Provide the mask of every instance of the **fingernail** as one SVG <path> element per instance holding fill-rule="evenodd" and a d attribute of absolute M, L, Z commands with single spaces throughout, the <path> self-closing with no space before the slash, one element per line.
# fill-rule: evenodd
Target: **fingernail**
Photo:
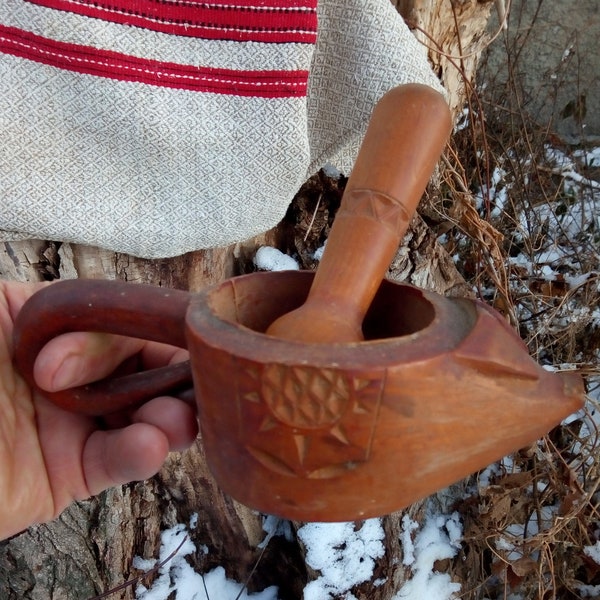
<path fill-rule="evenodd" d="M 52 378 L 52 391 L 59 391 L 71 387 L 80 383 L 82 379 L 83 371 L 83 363 L 80 357 L 71 355 L 64 360 Z"/>

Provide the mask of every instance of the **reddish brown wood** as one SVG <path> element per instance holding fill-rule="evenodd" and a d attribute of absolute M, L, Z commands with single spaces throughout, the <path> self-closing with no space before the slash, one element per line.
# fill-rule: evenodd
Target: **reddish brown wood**
<path fill-rule="evenodd" d="M 183 345 L 183 312 L 188 303 L 186 332 L 192 363 L 202 434 L 208 464 L 221 488 L 239 501 L 260 511 L 300 521 L 354 520 L 394 512 L 532 442 L 583 405 L 583 389 L 580 377 L 562 377 L 542 369 L 529 355 L 526 347 L 499 314 L 478 301 L 447 298 L 403 284 L 383 281 L 364 320 L 364 342 L 317 344 L 281 339 L 264 333 L 272 321 L 303 304 L 313 281 L 313 273 L 292 271 L 276 273 L 256 273 L 231 279 L 192 296 L 139 285 L 86 281 L 60 282 L 37 293 L 16 322 L 16 353 L 19 366 L 30 380 L 35 352 L 52 333 L 82 329 L 103 330 Z M 143 309 L 139 320 L 136 307 L 122 299 L 136 297 Z M 149 330 L 150 321 L 164 313 L 168 318 Z M 75 410 L 88 392 L 75 390 Z M 57 327 L 40 327 L 45 322 L 59 321 Z M 143 385 L 146 394 L 158 391 Z"/>
<path fill-rule="evenodd" d="M 19 599 L 27 596 L 88 598 L 118 584 L 131 575 L 131 557 L 137 555 L 148 557 L 156 556 L 160 545 L 160 529 L 188 519 L 191 513 L 199 511 L 202 517 L 193 541 L 208 545 L 210 563 L 204 563 L 204 553 L 188 557 L 200 571 L 224 564 L 229 578 L 244 581 L 260 552 L 255 548 L 262 534 L 260 517 L 214 492 L 199 449 L 190 452 L 173 455 L 159 478 L 135 487 L 118 488 L 96 502 L 77 503 L 61 520 L 32 531 L 6 544 L 0 557 L 0 572 L 4 566 L 5 579 L 0 575 L 0 597 Z M 222 259 L 233 256 L 232 250 L 214 259 L 211 251 L 159 261 L 144 261 L 128 255 L 116 255 L 98 248 L 74 247 L 74 258 L 62 257 L 61 277 L 81 277 L 103 279 L 119 278 L 171 287 L 196 290 L 234 274 Z M 473 55 L 466 63 L 466 74 L 460 73 L 442 57 L 431 51 L 436 72 L 441 73 L 455 115 L 463 110 L 465 82 L 471 81 L 476 62 L 474 51 L 482 46 L 482 37 L 491 3 L 460 3 L 457 26 L 450 11 L 457 6 L 456 2 L 404 2 L 415 7 L 412 19 L 440 40 L 448 53 Z M 410 568 L 403 565 L 401 546 L 397 542 L 404 513 L 397 513 L 384 521 L 386 553 L 372 577 L 381 579 L 375 586 L 371 581 L 363 589 L 353 588 L 352 592 L 358 599 L 390 599 L 411 576 Z M 288 582 L 296 586 L 290 598 L 300 598 L 305 581 L 293 568 L 305 568 L 303 563 L 288 552 L 274 552 L 273 562 L 266 560 L 277 537 L 270 542 L 252 580 L 258 590 L 277 582 L 283 599 Z M 454 281 L 444 269 L 453 267 L 438 261 L 439 246 L 424 241 L 436 236 L 420 223 L 417 230 L 419 239 L 423 240 L 415 272 L 419 285 L 442 292 Z M 37 280 L 38 242 L 14 242 L 10 254 L 0 254 L 0 270 L 7 279 Z M 408 516 L 419 523 L 424 521 L 425 509 L 418 503 L 412 506 Z M 411 251 L 401 255 L 405 266 L 414 257 Z M 472 588 L 476 582 L 465 578 L 463 587 Z M 136 593 L 124 590 L 122 598 L 133 598 Z M 460 581 L 460 573 L 450 570 L 454 581 Z M 255 518 L 253 529 L 246 524 Z M 61 252 L 70 246 L 64 243 Z"/>
<path fill-rule="evenodd" d="M 304 272 L 256 273 L 227 281 L 194 297 L 188 314 L 189 342 L 201 417 L 202 437 L 209 466 L 223 490 L 245 504 L 271 514 L 302 521 L 355 520 L 394 512 L 452 483 L 541 437 L 583 404 L 583 386 L 579 377 L 562 377 L 544 370 L 529 355 L 526 347 L 500 315 L 479 301 L 447 298 L 403 284 L 383 281 L 364 323 L 366 342 L 341 344 L 315 344 L 280 339 L 262 333 L 273 319 L 303 303 L 311 286 L 312 274 Z"/>
<path fill-rule="evenodd" d="M 190 293 L 148 285 L 138 285 L 115 281 L 71 280 L 57 283 L 34 295 L 24 306 L 17 318 L 14 331 L 15 363 L 32 387 L 37 388 L 33 375 L 33 366 L 38 353 L 47 342 L 61 334 L 77 331 L 100 331 L 161 342 L 185 348 L 185 316 L 190 297 Z M 179 393 L 192 387 L 192 380 L 189 361 L 160 369 L 134 374 L 54 393 L 42 392 L 55 403 L 66 409 L 94 416 L 130 408 L 165 393 Z"/>
<path fill-rule="evenodd" d="M 561 377 L 541 369 L 500 315 L 477 301 L 448 298 L 382 279 L 450 131 L 450 117 L 443 98 L 428 88 L 408 85 L 385 96 L 376 110 L 316 277 L 306 272 L 258 273 L 231 279 L 193 296 L 172 290 L 102 281 L 68 281 L 42 290 L 23 308 L 15 325 L 16 362 L 31 383 L 34 358 L 45 342 L 58 334 L 76 330 L 104 331 L 186 346 L 190 349 L 203 441 L 209 466 L 221 488 L 246 505 L 273 514 L 300 521 L 354 520 L 394 512 L 530 443 L 583 405 L 583 388 L 580 378 Z M 88 386 L 50 397 L 67 408 L 96 414 L 123 408 L 105 396 L 119 389 L 125 401 L 134 392 L 117 379 L 112 388 Z M 138 400 L 169 392 L 155 372 L 141 374 Z M 189 382 L 189 371 L 175 374 L 176 388 Z"/>
<path fill-rule="evenodd" d="M 364 316 L 408 226 L 451 131 L 451 115 L 447 104 L 442 95 L 426 85 L 412 84 L 397 87 L 386 94 L 377 104 L 347 186 L 312 287 L 306 302 L 301 308 L 281 318 L 270 326 L 268 333 L 281 338 L 323 343 L 357 341 L 362 339 L 361 328 Z"/>

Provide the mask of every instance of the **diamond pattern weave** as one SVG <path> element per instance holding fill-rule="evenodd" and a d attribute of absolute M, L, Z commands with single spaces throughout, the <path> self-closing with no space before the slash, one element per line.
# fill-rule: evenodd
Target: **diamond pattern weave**
<path fill-rule="evenodd" d="M 0 25 L 20 28 L 67 43 L 88 45 L 155 60 L 227 69 L 309 71 L 308 96 L 268 98 L 175 89 L 72 72 L 0 52 L 0 240 L 35 238 L 82 243 L 149 258 L 172 256 L 198 249 L 225 245 L 254 236 L 276 225 L 303 181 L 326 162 L 349 173 L 375 102 L 393 85 L 414 81 L 440 87 L 426 61 L 426 54 L 387 0 L 319 0 L 319 33 L 316 46 L 308 43 L 274 43 L 188 38 L 50 9 L 22 0 L 1 0 Z"/>

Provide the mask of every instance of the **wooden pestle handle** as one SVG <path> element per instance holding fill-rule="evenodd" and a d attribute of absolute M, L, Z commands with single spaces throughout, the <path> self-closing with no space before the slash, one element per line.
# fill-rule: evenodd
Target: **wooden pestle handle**
<path fill-rule="evenodd" d="M 285 339 L 316 343 L 355 342 L 362 340 L 362 321 L 401 241 L 451 132 L 452 124 L 449 108 L 443 96 L 428 86 L 417 84 L 409 84 L 395 88 L 382 97 L 376 106 L 327 242 L 325 250 L 307 299 L 303 306 L 277 319 L 266 333 Z"/>

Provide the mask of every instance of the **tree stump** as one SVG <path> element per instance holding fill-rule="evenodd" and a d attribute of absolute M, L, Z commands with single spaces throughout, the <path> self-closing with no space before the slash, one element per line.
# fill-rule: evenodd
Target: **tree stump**
<path fill-rule="evenodd" d="M 494 5 L 494 0 L 449 0 L 438 2 L 427 0 L 391 0 L 418 39 L 427 47 L 430 61 L 448 93 L 451 108 L 456 116 L 462 111 L 479 59 L 489 40 L 489 36 L 486 31 L 491 11 Z"/>

